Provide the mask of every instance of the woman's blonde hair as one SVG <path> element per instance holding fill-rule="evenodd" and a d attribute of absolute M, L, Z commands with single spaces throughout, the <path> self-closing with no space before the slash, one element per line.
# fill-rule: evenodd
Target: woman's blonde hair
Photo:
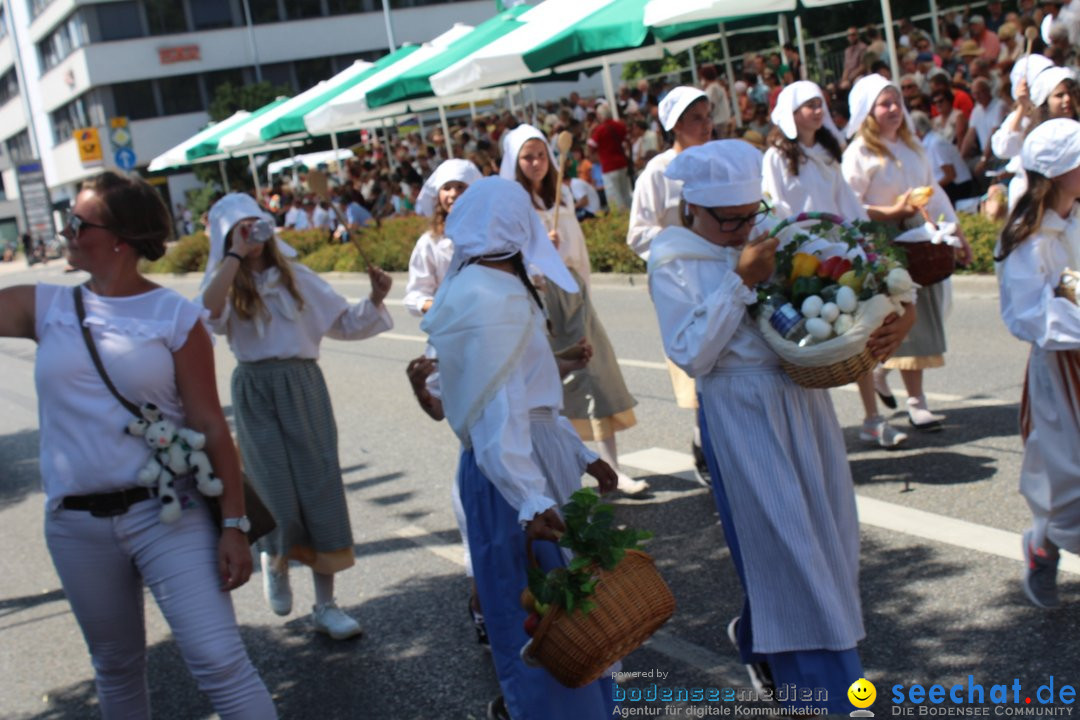
<path fill-rule="evenodd" d="M 895 161 L 896 159 L 889 150 L 881 136 L 880 126 L 871 112 L 867 116 L 859 130 L 859 134 L 862 138 L 867 148 L 880 158 L 888 158 Z M 898 130 L 898 138 L 911 149 L 920 155 L 924 155 L 921 144 L 913 136 L 905 116 Z"/>
<path fill-rule="evenodd" d="M 247 263 L 241 263 L 229 292 L 230 299 L 234 312 L 243 320 L 249 321 L 260 315 L 269 320 L 271 317 L 257 289 L 253 273 Z M 299 309 L 303 310 L 304 300 L 297 287 L 291 263 L 278 251 L 276 240 L 272 239 L 264 244 L 263 252 L 267 259 L 270 267 L 278 268 L 282 283 L 296 302 Z M 232 245 L 232 235 L 238 226 L 234 226 L 226 237 L 224 250 L 228 251 Z"/>

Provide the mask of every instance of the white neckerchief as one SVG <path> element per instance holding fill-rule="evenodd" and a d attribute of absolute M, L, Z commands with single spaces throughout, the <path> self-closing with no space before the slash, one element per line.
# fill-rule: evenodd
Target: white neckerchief
<path fill-rule="evenodd" d="M 282 281 L 281 274 L 278 268 L 272 267 L 260 273 L 253 273 L 256 289 L 271 316 L 276 312 L 281 316 L 290 321 L 295 321 L 300 315 L 294 298 Z M 254 317 L 254 323 L 257 334 L 261 339 L 265 334 L 267 318 L 263 313 L 257 313 Z"/>

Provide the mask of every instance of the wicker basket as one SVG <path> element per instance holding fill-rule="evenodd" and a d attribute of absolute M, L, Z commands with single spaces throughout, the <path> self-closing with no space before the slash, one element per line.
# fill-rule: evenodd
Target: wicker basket
<path fill-rule="evenodd" d="M 583 687 L 600 677 L 612 664 L 637 648 L 671 617 L 675 608 L 674 597 L 657 570 L 650 555 L 636 550 L 629 550 L 612 571 L 599 570 L 600 579 L 591 598 L 597 607 L 587 614 L 554 606 L 547 612 L 522 654 L 525 660 L 543 666 L 563 685 L 573 688 Z"/>
<path fill-rule="evenodd" d="M 905 251 L 907 259 L 907 269 L 914 282 L 924 287 L 941 282 L 950 277 L 955 269 L 955 257 L 954 248 L 946 243 L 935 244 L 929 241 L 924 241 L 913 243 L 896 243 L 899 247 Z"/>
<path fill-rule="evenodd" d="M 1062 273 L 1060 282 L 1055 290 L 1055 294 L 1068 300 L 1074 304 L 1077 304 L 1077 287 L 1080 286 L 1080 272 L 1075 271 L 1068 268 Z"/>

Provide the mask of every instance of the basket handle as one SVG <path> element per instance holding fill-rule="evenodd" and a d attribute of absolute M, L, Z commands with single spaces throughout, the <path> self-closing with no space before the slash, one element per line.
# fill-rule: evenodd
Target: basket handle
<path fill-rule="evenodd" d="M 826 222 L 841 226 L 853 231 L 858 232 L 856 228 L 849 222 L 840 216 L 830 213 L 815 211 L 803 212 L 783 220 L 770 231 L 769 237 L 775 237 L 783 230 L 790 226 L 798 223 L 811 221 Z M 858 233 L 860 237 L 862 233 Z"/>

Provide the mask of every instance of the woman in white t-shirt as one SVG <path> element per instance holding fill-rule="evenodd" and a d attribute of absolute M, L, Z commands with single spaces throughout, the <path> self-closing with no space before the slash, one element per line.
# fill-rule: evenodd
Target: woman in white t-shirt
<path fill-rule="evenodd" d="M 314 272 L 288 258 L 296 251 L 265 232 L 269 218 L 250 196 L 232 192 L 217 202 L 209 212 L 210 250 L 201 296 L 214 332 L 225 335 L 238 363 L 232 379 L 232 398 L 238 441 L 249 477 L 277 521 L 277 528 L 259 541 L 266 599 L 275 613 L 288 616 L 293 606 L 288 571 L 291 558 L 312 568 L 315 590 L 314 629 L 339 640 L 360 634 L 360 625 L 334 604 L 334 574 L 354 565 L 353 541 L 338 458 L 337 431 L 327 388 L 317 361 L 323 336 L 356 341 L 392 328 L 393 323 L 382 302 L 390 288 L 391 278 L 378 268 L 368 268 L 372 287 L 369 298 L 352 305 Z"/>
<path fill-rule="evenodd" d="M 105 719 L 150 717 L 142 588 L 150 588 L 193 675 L 222 718 L 258 720 L 277 717 L 271 697 L 249 660 L 238 630 L 229 592 L 247 581 L 252 571 L 240 467 L 216 391 L 212 344 L 201 321 L 202 308 L 139 274 L 137 262 L 162 257 L 172 227 L 168 209 L 157 192 L 144 182 L 107 171 L 80 190 L 64 230 L 71 266 L 89 273 L 91 279 L 78 289 L 55 285 L 17 286 L 0 291 L 0 336 L 36 340 L 35 383 L 40 402 L 41 476 L 46 497 L 45 536 L 52 559 L 92 657 L 100 709 Z M 142 438 L 124 433 L 133 416 L 109 390 L 91 358 L 83 333 L 89 332 L 104 369 L 122 397 L 135 404 L 154 403 L 168 420 L 206 435 L 204 449 L 224 488 L 219 500 L 225 529 L 216 527 L 202 498 L 187 481 L 177 479 L 174 488 L 182 510 L 175 522 L 161 522 L 161 503 L 136 478 L 153 453 Z M 80 293 L 86 321 L 80 321 L 74 293 Z"/>

